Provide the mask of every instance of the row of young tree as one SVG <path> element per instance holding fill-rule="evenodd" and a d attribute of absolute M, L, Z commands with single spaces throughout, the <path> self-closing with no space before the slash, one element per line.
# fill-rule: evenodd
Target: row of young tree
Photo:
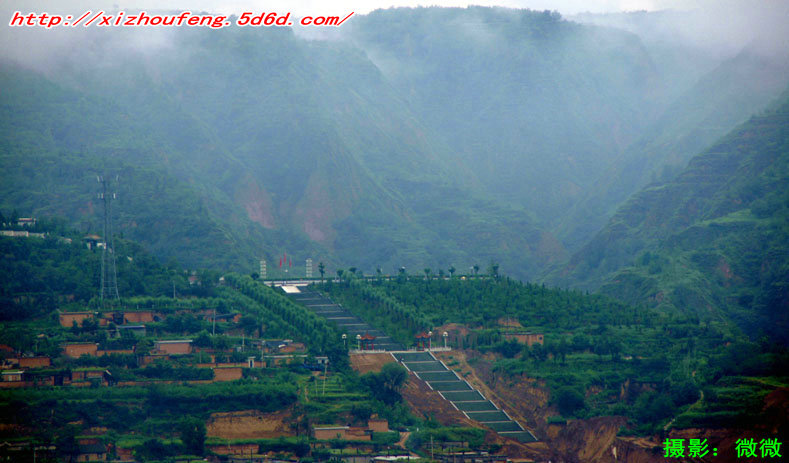
<path fill-rule="evenodd" d="M 423 276 L 418 273 L 409 274 L 405 267 L 398 268 L 395 275 L 396 279 L 430 279 L 437 278 L 441 279 L 446 278 L 447 272 L 450 278 L 454 278 L 457 271 L 457 267 L 451 266 L 445 270 L 441 267 L 435 274 L 431 268 L 425 268 L 422 270 Z M 385 275 L 382 267 L 377 267 L 374 276 L 366 275 L 363 270 L 356 267 L 350 267 L 346 270 L 341 268 L 336 270 L 337 279 L 342 280 L 348 280 L 356 278 L 369 279 L 374 278 L 379 280 L 384 278 L 391 279 L 390 275 Z M 479 275 L 480 266 L 476 264 L 470 267 L 468 276 L 495 278 L 499 278 L 499 263 L 491 262 L 487 269 L 487 274 Z M 322 261 L 318 267 L 322 283 L 325 275 L 326 268 Z"/>
<path fill-rule="evenodd" d="M 411 333 L 422 331 L 451 322 L 465 324 L 473 328 L 496 328 L 501 318 L 519 322 L 525 326 L 544 326 L 553 329 L 573 329 L 580 326 L 599 325 L 636 325 L 651 326 L 657 314 L 625 305 L 603 296 L 585 294 L 581 292 L 547 288 L 543 285 L 523 283 L 507 278 L 494 278 L 463 280 L 455 279 L 433 279 L 415 280 L 406 278 L 367 280 L 348 278 L 337 284 L 329 281 L 321 287 L 327 293 L 349 304 L 351 309 L 361 311 L 360 315 L 377 316 L 385 313 L 392 325 L 403 327 Z"/>
<path fill-rule="evenodd" d="M 347 279 L 337 284 L 330 281 L 324 284 L 322 288 L 327 294 L 352 306 L 354 311 L 359 312 L 363 319 L 376 319 L 385 324 L 382 328 L 386 331 L 396 335 L 403 330 L 408 334 L 399 334 L 400 341 L 409 343 L 413 333 L 429 330 L 430 326 L 429 319 L 412 304 L 404 304 L 388 294 L 380 287 L 372 285 L 364 280 L 354 279 Z"/>
<path fill-rule="evenodd" d="M 336 368 L 347 368 L 348 364 L 347 353 L 337 330 L 324 319 L 308 309 L 292 301 L 284 295 L 248 276 L 233 273 L 225 275 L 226 284 L 265 307 L 269 311 L 277 315 L 281 321 L 291 326 L 299 334 L 298 338 L 305 340 L 311 351 L 317 354 L 327 355 Z"/>
<path fill-rule="evenodd" d="M 290 337 L 301 338 L 300 334 L 294 326 L 282 318 L 278 313 L 239 291 L 232 288 L 223 287 L 216 290 L 236 309 L 245 314 L 241 321 L 242 326 L 251 326 L 250 322 L 246 322 L 249 316 L 255 324 L 260 327 L 260 335 L 269 338 L 283 338 Z"/>

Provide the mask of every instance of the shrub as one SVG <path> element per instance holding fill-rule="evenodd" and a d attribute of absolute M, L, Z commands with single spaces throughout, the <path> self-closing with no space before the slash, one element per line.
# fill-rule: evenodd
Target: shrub
<path fill-rule="evenodd" d="M 586 407 L 585 401 L 582 393 L 575 388 L 565 386 L 559 388 L 556 392 L 553 402 L 557 407 L 562 416 L 574 416 L 579 411 Z"/>

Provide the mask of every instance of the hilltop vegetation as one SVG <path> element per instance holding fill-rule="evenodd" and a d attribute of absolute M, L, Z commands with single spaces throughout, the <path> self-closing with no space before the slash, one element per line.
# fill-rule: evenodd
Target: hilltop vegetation
<path fill-rule="evenodd" d="M 368 318 L 381 320 L 387 331 L 399 331 L 401 342 L 410 345 L 416 333 L 449 323 L 458 323 L 482 329 L 495 329 L 503 318 L 527 326 L 559 332 L 599 323 L 605 324 L 642 322 L 651 323 L 661 316 L 656 312 L 637 312 L 632 308 L 605 297 L 585 295 L 578 291 L 563 291 L 539 285 L 519 282 L 506 278 L 498 280 L 487 277 L 462 281 L 457 279 L 429 278 L 423 280 L 419 277 L 400 275 L 397 279 L 376 281 L 372 284 L 351 277 L 347 282 L 336 284 L 329 282 L 323 286 L 329 295 L 349 304 Z"/>
<path fill-rule="evenodd" d="M 21 320 L 39 317 L 59 309 L 66 310 L 98 306 L 97 288 L 100 284 L 102 250 L 95 247 L 87 250 L 85 236 L 66 227 L 63 220 L 48 220 L 44 218 L 27 231 L 46 234 L 45 238 L 22 238 L 0 237 L 0 273 L 4 274 L 0 282 L 0 321 Z M 162 264 L 138 243 L 120 238 L 115 238 L 117 273 L 123 277 L 118 279 L 120 294 L 128 296 L 134 294 L 156 297 L 171 295 L 175 291 L 182 296 L 206 295 L 206 286 L 191 286 L 187 281 L 189 274 L 174 263 L 168 266 Z M 219 273 L 210 271 L 202 271 L 194 273 L 201 281 L 212 282 L 218 279 Z"/>

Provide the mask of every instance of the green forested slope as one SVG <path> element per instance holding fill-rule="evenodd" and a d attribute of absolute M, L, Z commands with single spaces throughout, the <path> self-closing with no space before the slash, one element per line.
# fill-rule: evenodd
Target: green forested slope
<path fill-rule="evenodd" d="M 689 91 L 697 97 L 658 118 L 679 92 L 666 77 L 666 67 L 678 64 L 664 57 L 658 66 L 637 36 L 614 29 L 576 24 L 550 13 L 477 7 L 462 9 L 423 8 L 385 10 L 354 18 L 334 40 L 306 40 L 290 29 L 228 27 L 219 30 L 181 29 L 174 31 L 84 29 L 63 37 L 78 50 L 32 66 L 1 63 L 0 126 L 0 207 L 27 215 L 62 215 L 83 232 L 96 231 L 101 218 L 94 175 L 120 176 L 119 198 L 115 206 L 116 229 L 165 258 L 174 257 L 190 267 L 233 268 L 247 272 L 257 268 L 256 259 L 265 257 L 274 275 L 278 257 L 287 251 L 299 273 L 307 257 L 333 267 L 354 265 L 364 270 L 458 266 L 497 261 L 503 272 L 516 278 L 532 278 L 566 258 L 568 244 L 575 248 L 594 232 L 608 212 L 636 186 L 599 181 L 611 173 L 640 181 L 667 162 L 674 146 L 684 146 L 700 123 L 714 123 L 743 112 L 739 99 L 725 104 L 740 78 Z M 642 142 L 652 158 L 641 164 L 628 148 Z M 620 173 L 614 163 L 627 159 Z M 721 112 L 721 119 L 704 115 Z"/>
<path fill-rule="evenodd" d="M 119 181 L 113 184 L 118 198 L 113 204 L 115 230 L 139 241 L 162 258 L 175 257 L 190 266 L 224 265 L 234 267 L 249 259 L 244 255 L 254 249 L 249 241 L 249 221 L 234 215 L 228 199 L 207 185 L 194 185 L 184 178 L 178 178 L 176 169 L 167 169 L 167 161 L 178 157 L 185 158 L 194 145 L 207 144 L 204 140 L 210 137 L 188 120 L 170 120 L 178 131 L 169 131 L 155 119 L 141 116 L 111 99 L 65 88 L 39 75 L 5 62 L 0 69 L 0 77 L 4 91 L 0 97 L 0 164 L 3 180 L 0 184 L 0 197 L 5 210 L 15 209 L 26 215 L 44 215 L 65 217 L 84 232 L 101 233 L 103 207 L 97 197 L 99 186 L 95 180 L 99 174 Z M 223 152 L 210 156 L 219 164 L 223 164 Z M 223 209 L 229 213 L 219 217 L 211 212 Z"/>
<path fill-rule="evenodd" d="M 570 264 L 560 272 L 554 274 L 555 281 L 593 288 L 630 302 L 641 302 L 670 310 L 677 309 L 694 312 L 703 318 L 732 317 L 753 336 L 765 331 L 786 340 L 789 299 L 786 283 L 789 279 L 789 112 L 789 95 L 785 94 L 770 109 L 744 123 L 703 153 L 692 159 L 687 168 L 672 181 L 649 187 L 633 197 L 620 209 L 602 232 L 571 259 Z"/>
<path fill-rule="evenodd" d="M 633 139 L 650 117 L 652 90 L 661 86 L 635 36 L 566 22 L 555 15 L 516 10 L 396 9 L 357 18 L 345 41 L 307 41 L 288 30 L 227 28 L 215 31 L 187 30 L 141 38 L 136 31 L 85 30 L 79 40 L 80 60 L 62 56 L 50 63 L 45 75 L 3 63 L 3 181 L 0 206 L 30 214 L 59 214 L 86 230 L 99 224 L 93 176 L 101 171 L 121 174 L 116 227 L 164 257 L 174 256 L 187 265 L 250 268 L 260 255 L 273 265 L 284 250 L 301 264 L 305 258 L 372 269 L 377 267 L 466 266 L 495 259 L 509 275 L 525 278 L 564 257 L 563 246 L 540 224 L 554 220 L 557 208 L 574 202 L 626 139 Z M 382 53 L 392 54 L 390 66 Z"/>
<path fill-rule="evenodd" d="M 229 29 L 225 31 L 185 31 L 174 38 L 173 47 L 143 55 L 127 50 L 118 52 L 113 41 L 87 40 L 87 63 L 82 67 L 67 66 L 51 79 L 9 63 L 3 65 L 2 167 L 5 179 L 0 196 L 4 208 L 16 208 L 26 214 L 60 214 L 88 231 L 100 224 L 94 176 L 103 173 L 120 175 L 119 199 L 115 204 L 116 229 L 144 243 L 162 257 L 172 256 L 191 266 L 250 269 L 258 256 L 266 257 L 271 265 L 286 250 L 300 266 L 307 257 L 331 263 L 346 262 L 372 269 L 378 266 L 466 264 L 495 257 L 519 274 L 536 271 L 540 263 L 555 258 L 556 247 L 522 210 L 503 206 L 466 187 L 473 182 L 465 168 L 448 161 L 448 147 L 414 115 L 364 54 L 345 45 L 298 40 L 291 31 Z"/>
<path fill-rule="evenodd" d="M 571 251 L 577 250 L 599 231 L 628 197 L 651 183 L 668 181 L 681 172 L 691 158 L 711 145 L 753 114 L 763 110 L 786 87 L 789 64 L 783 60 L 765 57 L 757 50 L 747 48 L 704 75 L 691 87 L 683 92 L 640 137 L 626 149 L 592 189 L 591 194 L 574 205 L 555 232 Z"/>
<path fill-rule="evenodd" d="M 489 387 L 509 387 L 514 392 L 531 387 L 517 381 L 539 377 L 550 390 L 551 403 L 562 416 L 586 418 L 607 415 L 628 416 L 628 423 L 620 432 L 653 435 L 669 428 L 750 428 L 773 419 L 762 401 L 767 394 L 786 385 L 787 350 L 768 340 L 751 342 L 727 321 L 702 320 L 694 313 L 668 313 L 649 307 L 627 305 L 600 295 L 589 295 L 577 290 L 567 291 L 495 277 L 431 278 L 402 274 L 393 279 L 360 280 L 352 275 L 324 284 L 321 288 L 345 307 L 407 345 L 415 343 L 415 333 L 433 331 L 432 346 L 443 345 L 441 330 L 448 330 L 448 345 L 465 350 L 467 362 L 485 373 Z M 526 332 L 543 336 L 543 342 L 527 346 L 508 339 L 508 335 Z M 450 368 L 466 376 L 454 358 L 456 352 L 448 352 L 444 358 Z M 525 401 L 535 400 L 527 394 L 513 396 Z"/>
<path fill-rule="evenodd" d="M 564 208 L 577 201 L 624 147 L 635 139 L 660 106 L 663 86 L 656 69 L 635 35 L 611 29 L 585 26 L 563 20 L 557 13 L 497 8 L 470 7 L 466 8 L 405 8 L 374 11 L 349 25 L 347 35 L 369 55 L 422 117 L 440 132 L 453 151 L 453 159 L 471 168 L 484 190 L 533 212 L 541 223 L 553 223 Z"/>
<path fill-rule="evenodd" d="M 90 305 L 96 306 L 100 288 L 102 249 L 88 249 L 80 234 L 54 221 L 42 220 L 33 231 L 47 234 L 45 238 L 0 236 L 0 321 L 27 319 L 44 315 L 57 310 L 80 310 Z M 189 295 L 196 296 L 206 295 L 206 286 L 212 286 L 219 277 L 216 272 L 200 272 L 198 276 L 206 285 L 191 286 L 187 281 L 188 273 L 172 265 L 163 265 L 137 242 L 116 238 L 115 243 L 119 295 L 123 297 L 142 295 L 153 297 L 172 296 L 175 290 L 179 296 Z"/>

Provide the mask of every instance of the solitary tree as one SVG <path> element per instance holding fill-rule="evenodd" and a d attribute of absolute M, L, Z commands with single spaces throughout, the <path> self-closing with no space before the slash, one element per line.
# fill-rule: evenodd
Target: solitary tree
<path fill-rule="evenodd" d="M 371 373 L 365 374 L 362 378 L 362 382 L 367 385 L 374 397 L 388 405 L 391 405 L 401 400 L 400 391 L 408 378 L 408 374 L 407 370 L 395 362 L 384 365 L 380 373 Z"/>
<path fill-rule="evenodd" d="M 478 273 L 480 267 L 478 266 L 480 265 L 475 264 L 473 267 L 474 275 L 476 276 Z"/>
<path fill-rule="evenodd" d="M 325 270 L 325 266 L 323 262 L 320 262 L 318 266 L 318 269 L 321 276 L 321 282 L 323 282 Z"/>
<path fill-rule="evenodd" d="M 544 362 L 547 358 L 548 354 L 547 349 L 541 344 L 534 344 L 528 351 L 529 356 L 534 359 L 535 363 L 540 363 Z"/>
<path fill-rule="evenodd" d="M 455 272 L 456 272 L 456 268 L 454 266 L 450 266 L 448 270 L 450 274 L 450 277 L 453 277 Z"/>
<path fill-rule="evenodd" d="M 562 386 L 557 390 L 553 400 L 562 416 L 573 416 L 578 411 L 585 408 L 585 403 L 584 396 L 575 388 L 567 386 Z"/>
<path fill-rule="evenodd" d="M 80 453 L 77 439 L 80 429 L 75 425 L 67 425 L 59 434 L 55 436 L 55 445 L 59 453 L 64 456 L 68 456 L 68 461 L 72 461 Z"/>
<path fill-rule="evenodd" d="M 408 373 L 406 369 L 394 362 L 390 362 L 383 366 L 381 371 L 382 381 L 385 386 L 389 389 L 398 392 L 400 391 L 408 378 Z"/>
<path fill-rule="evenodd" d="M 493 278 L 498 279 L 498 276 L 499 264 L 494 262 L 491 262 L 489 268 L 489 273 Z"/>
<path fill-rule="evenodd" d="M 206 428 L 203 421 L 194 417 L 187 417 L 181 421 L 180 426 L 181 439 L 184 445 L 186 453 L 193 455 L 203 455 L 206 435 Z"/>
<path fill-rule="evenodd" d="M 570 349 L 566 339 L 562 337 L 559 344 L 556 347 L 556 354 L 560 360 L 562 365 L 566 365 L 566 355 Z"/>

